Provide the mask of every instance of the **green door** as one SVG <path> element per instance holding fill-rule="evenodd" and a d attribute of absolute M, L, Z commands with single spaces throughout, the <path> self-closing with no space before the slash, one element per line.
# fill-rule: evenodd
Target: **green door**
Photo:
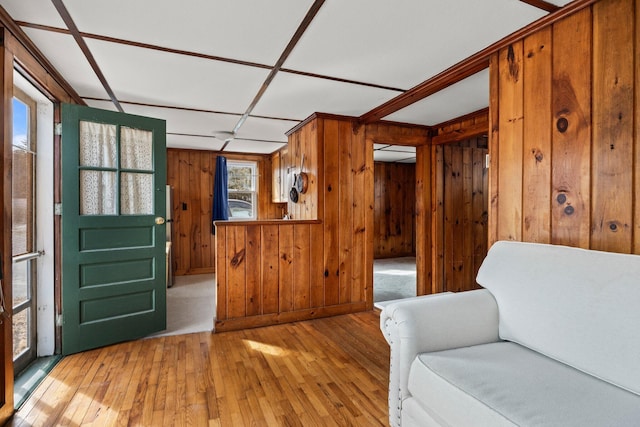
<path fill-rule="evenodd" d="M 165 246 L 166 124 L 160 120 L 74 105 L 62 104 L 62 353 L 68 354 L 142 337 L 166 328 L 166 309 Z"/>

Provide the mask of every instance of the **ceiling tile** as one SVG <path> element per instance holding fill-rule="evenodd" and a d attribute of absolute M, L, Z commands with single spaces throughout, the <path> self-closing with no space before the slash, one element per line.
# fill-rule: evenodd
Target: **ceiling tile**
<path fill-rule="evenodd" d="M 379 150 L 374 152 L 374 161 L 385 162 L 396 162 L 400 161 L 415 162 L 415 156 L 411 153 L 402 152 L 396 151 L 391 151 Z"/>
<path fill-rule="evenodd" d="M 180 109 L 145 106 L 123 103 L 122 106 L 127 113 L 163 119 L 167 121 L 167 132 L 206 136 L 214 136 L 214 133 L 233 129 L 240 116 L 236 115 L 219 114 L 197 111 L 192 111 Z"/>
<path fill-rule="evenodd" d="M 286 68 L 403 89 L 408 89 L 444 70 L 542 16 L 547 13 L 518 0 L 467 0 L 447 1 L 425 0 L 400 0 L 396 1 L 380 0 L 327 0 L 285 64 Z"/>
<path fill-rule="evenodd" d="M 253 153 L 258 154 L 269 154 L 275 152 L 287 144 L 284 143 L 276 143 L 268 141 L 248 141 L 240 139 L 234 139 L 229 143 L 225 149 L 225 152 Z"/>
<path fill-rule="evenodd" d="M 383 151 L 391 151 L 409 153 L 416 153 L 416 147 L 412 146 L 391 145 L 380 149 Z"/>
<path fill-rule="evenodd" d="M 212 137 L 187 136 L 183 135 L 176 135 L 168 134 L 166 138 L 166 143 L 168 148 L 179 148 L 218 151 L 223 147 L 224 142 Z"/>
<path fill-rule="evenodd" d="M 553 4 L 557 6 L 563 6 L 568 4 L 572 2 L 574 0 L 545 0 L 548 2 Z"/>
<path fill-rule="evenodd" d="M 241 127 L 237 134 L 238 138 L 257 139 L 271 141 L 287 142 L 286 132 L 291 129 L 299 123 L 299 121 L 282 120 L 253 117 L 249 116 Z"/>
<path fill-rule="evenodd" d="M 97 108 L 110 111 L 118 111 L 114 104 L 110 101 L 85 99 L 85 101 L 89 107 Z"/>
<path fill-rule="evenodd" d="M 300 75 L 283 72 L 279 72 L 252 113 L 258 115 L 303 120 L 313 113 L 318 112 L 352 116 L 358 116 L 398 95 L 398 92 Z"/>
<path fill-rule="evenodd" d="M 38 47 L 56 69 L 81 97 L 87 97 L 108 98 L 107 94 L 99 80 L 86 60 L 84 55 L 73 38 L 73 36 L 34 29 L 26 28 L 25 32 Z"/>
<path fill-rule="evenodd" d="M 155 104 L 181 106 L 243 114 L 267 76 L 267 70 L 152 50 L 125 45 L 88 39 L 87 43 L 109 83 L 119 100 Z"/>
<path fill-rule="evenodd" d="M 401 160 L 398 160 L 397 163 L 401 163 L 414 164 L 416 163 L 416 159 L 415 157 L 412 157 Z"/>
<path fill-rule="evenodd" d="M 489 104 L 489 70 L 483 70 L 439 92 L 383 118 L 386 120 L 432 126 L 454 118 L 486 108 Z"/>
<path fill-rule="evenodd" d="M 270 65 L 274 65 L 312 4 L 312 0 L 227 1 L 183 0 L 179 2 L 172 0 L 94 0 L 90 1 L 66 1 L 66 6 L 80 31 L 92 33 L 172 48 Z"/>

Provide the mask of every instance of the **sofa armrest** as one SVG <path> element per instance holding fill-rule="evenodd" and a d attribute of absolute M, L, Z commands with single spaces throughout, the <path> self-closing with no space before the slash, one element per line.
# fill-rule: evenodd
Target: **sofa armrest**
<path fill-rule="evenodd" d="M 498 307 L 491 293 L 484 289 L 458 293 L 435 294 L 423 297 L 411 298 L 392 303 L 384 307 L 380 315 L 381 329 L 390 347 L 389 417 L 392 426 L 399 426 L 402 401 L 410 395 L 407 388 L 409 372 L 411 364 L 418 354 L 422 353 L 469 346 L 499 341 L 498 330 Z"/>

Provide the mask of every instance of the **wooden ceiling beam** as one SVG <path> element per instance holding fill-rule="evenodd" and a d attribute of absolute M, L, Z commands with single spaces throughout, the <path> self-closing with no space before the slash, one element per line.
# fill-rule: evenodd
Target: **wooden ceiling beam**
<path fill-rule="evenodd" d="M 118 111 L 123 112 L 124 111 L 96 61 L 68 11 L 64 5 L 62 0 L 52 0 L 53 4 L 78 45 L 98 78 Z"/>
<path fill-rule="evenodd" d="M 427 97 L 435 93 L 484 69 L 488 68 L 489 64 L 488 56 L 478 57 L 474 55 L 476 58 L 462 62 L 427 80 L 402 94 L 379 106 L 359 117 L 359 123 L 364 124 L 373 123 L 395 112 Z"/>
<path fill-rule="evenodd" d="M 560 9 L 560 7 L 546 1 L 542 0 L 519 0 L 522 2 L 543 10 L 547 11 L 548 12 L 554 12 Z"/>
<path fill-rule="evenodd" d="M 326 0 L 315 0 L 282 53 L 278 60 L 272 69 L 244 114 L 239 120 L 233 130 L 234 135 L 239 130 L 251 113 L 265 92 L 277 73 L 278 73 L 306 30 L 313 20 Z M 227 143 L 221 149 L 222 152 L 226 147 Z"/>
<path fill-rule="evenodd" d="M 576 0 L 566 5 L 511 34 L 433 77 L 425 81 L 359 117 L 357 122 L 361 125 L 376 122 L 387 116 L 429 96 L 470 76 L 483 69 L 488 68 L 489 58 L 493 54 L 515 42 L 587 7 L 599 0 Z"/>

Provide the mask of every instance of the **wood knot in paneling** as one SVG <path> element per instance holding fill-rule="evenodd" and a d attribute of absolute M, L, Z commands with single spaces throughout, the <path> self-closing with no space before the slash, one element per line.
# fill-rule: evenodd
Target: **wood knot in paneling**
<path fill-rule="evenodd" d="M 557 120 L 556 126 L 559 132 L 563 133 L 567 131 L 569 124 L 568 119 L 564 117 L 562 117 Z"/>
<path fill-rule="evenodd" d="M 627 224 L 624 224 L 619 221 L 612 220 L 607 222 L 607 225 L 610 231 L 615 233 L 619 231 L 621 231 L 629 227 L 628 226 Z"/>
<path fill-rule="evenodd" d="M 285 253 L 283 253 L 281 257 L 281 259 L 289 264 L 291 264 L 293 260 Z"/>
<path fill-rule="evenodd" d="M 246 251 L 244 248 L 239 251 L 240 252 L 236 252 L 230 261 L 230 265 L 235 268 L 237 268 L 244 260 Z"/>
<path fill-rule="evenodd" d="M 519 79 L 520 66 L 519 62 L 516 57 L 513 47 L 513 45 L 509 45 L 507 55 L 508 66 L 509 76 L 513 82 L 517 82 Z"/>
<path fill-rule="evenodd" d="M 534 149 L 533 148 L 532 153 L 537 163 L 541 163 L 543 161 L 544 157 L 544 156 L 541 150 L 539 149 Z"/>

